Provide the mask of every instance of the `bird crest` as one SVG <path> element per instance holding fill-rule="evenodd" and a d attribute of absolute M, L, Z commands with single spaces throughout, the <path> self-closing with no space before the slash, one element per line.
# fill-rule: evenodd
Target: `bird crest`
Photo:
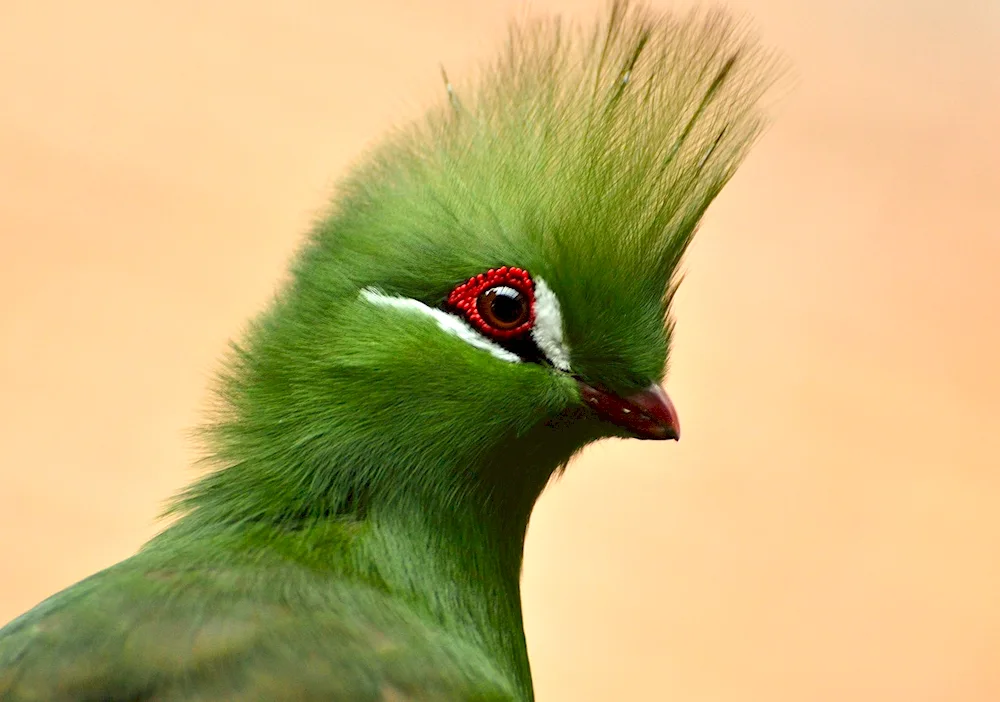
<path fill-rule="evenodd" d="M 339 209 L 353 219 L 369 212 L 384 233 L 384 249 L 400 251 L 401 260 L 422 260 L 420 253 L 435 249 L 436 264 L 454 269 L 455 280 L 466 278 L 474 260 L 496 265 L 523 265 L 558 289 L 568 329 L 587 329 L 590 341 L 576 340 L 576 350 L 604 359 L 630 337 L 640 343 L 670 326 L 669 305 L 679 279 L 678 266 L 706 209 L 734 173 L 767 122 L 759 101 L 776 77 L 776 60 L 756 43 L 743 26 L 721 10 L 693 10 L 683 16 L 661 13 L 627 0 L 615 0 L 597 25 L 586 29 L 555 16 L 513 23 L 502 52 L 465 82 L 455 82 L 442 70 L 445 98 L 418 121 L 400 129 L 364 160 L 343 184 Z M 651 299 L 662 306 L 657 328 L 636 332 L 621 329 L 628 310 L 647 309 Z M 612 304 L 605 304 L 601 289 L 614 291 Z M 330 246 L 345 227 L 331 227 Z"/>

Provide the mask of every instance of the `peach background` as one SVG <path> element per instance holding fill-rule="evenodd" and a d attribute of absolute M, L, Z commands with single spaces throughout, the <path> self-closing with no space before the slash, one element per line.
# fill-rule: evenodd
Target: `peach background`
<path fill-rule="evenodd" d="M 796 83 L 770 133 L 711 212 L 692 255 L 678 310 L 680 323 L 670 389 L 686 431 L 680 444 L 612 443 L 593 448 L 543 497 L 530 530 L 524 580 L 526 620 L 539 700 L 832 701 L 999 700 L 1000 696 L 1000 434 L 1000 2 L 740 0 L 769 43 L 783 48 L 795 67 Z M 306 226 L 345 166 L 389 124 L 413 112 L 439 87 L 439 61 L 455 73 L 490 52 L 520 0 L 367 0 L 357 3 L 304 0 L 176 0 L 172 2 L 5 0 L 0 17 L 0 418 L 0 620 L 4 622 L 53 592 L 129 554 L 151 534 L 162 500 L 192 477 L 189 431 L 204 405 L 206 383 L 228 339 L 265 303 Z M 534 4 L 590 17 L 597 1 L 551 0 Z"/>

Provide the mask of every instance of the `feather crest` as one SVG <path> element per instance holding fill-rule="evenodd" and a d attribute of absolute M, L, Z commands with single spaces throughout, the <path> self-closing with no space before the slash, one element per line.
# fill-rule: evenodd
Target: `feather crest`
<path fill-rule="evenodd" d="M 514 23 L 502 54 L 465 84 L 455 84 L 445 76 L 448 100 L 429 112 L 425 120 L 399 132 L 347 183 L 348 196 L 384 197 L 382 190 L 418 186 L 450 214 L 472 224 L 477 236 L 536 236 L 556 258 L 571 249 L 574 257 L 656 282 L 668 300 L 671 279 L 705 209 L 733 175 L 767 122 L 758 102 L 777 76 L 777 62 L 735 21 L 721 10 L 694 10 L 682 16 L 654 11 L 643 3 L 614 0 L 602 21 L 589 32 L 555 17 Z M 534 216 L 545 222 L 533 227 Z"/>

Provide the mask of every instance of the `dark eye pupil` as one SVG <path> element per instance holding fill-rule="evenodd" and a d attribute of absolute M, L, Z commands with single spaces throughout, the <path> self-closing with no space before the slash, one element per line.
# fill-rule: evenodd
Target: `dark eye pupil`
<path fill-rule="evenodd" d="M 494 315 L 499 321 L 509 323 L 514 323 L 520 318 L 523 308 L 523 301 L 516 297 L 502 293 L 497 293 L 493 298 L 491 302 L 491 309 Z"/>
<path fill-rule="evenodd" d="M 502 329 L 514 328 L 525 322 L 528 315 L 527 305 L 524 297 L 520 291 L 507 286 L 498 286 L 484 291 L 480 297 L 478 306 L 480 314 L 487 323 Z"/>

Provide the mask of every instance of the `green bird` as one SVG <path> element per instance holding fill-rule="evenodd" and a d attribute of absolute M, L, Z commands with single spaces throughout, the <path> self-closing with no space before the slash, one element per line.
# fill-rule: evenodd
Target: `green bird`
<path fill-rule="evenodd" d="M 137 553 L 47 599 L 0 630 L 0 698 L 6 702 L 265 701 L 529 701 L 534 697 L 520 604 L 522 553 L 530 514 L 541 491 L 586 444 L 604 438 L 679 439 L 678 415 L 663 389 L 681 259 L 701 219 L 766 124 L 760 99 L 773 81 L 770 54 L 721 11 L 674 15 L 624 1 L 610 4 L 591 27 L 547 17 L 513 23 L 504 49 L 465 85 L 446 84 L 439 105 L 377 146 L 349 173 L 296 256 L 286 285 L 233 349 L 218 382 L 218 406 L 204 430 L 213 468 L 173 500 L 170 525 Z"/>

